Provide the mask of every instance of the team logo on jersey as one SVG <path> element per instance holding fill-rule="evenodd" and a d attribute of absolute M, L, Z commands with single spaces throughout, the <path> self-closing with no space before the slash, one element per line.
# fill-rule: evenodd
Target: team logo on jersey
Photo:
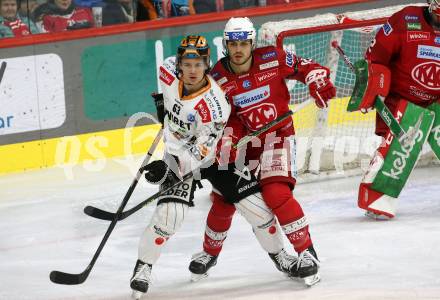
<path fill-rule="evenodd" d="M 436 44 L 440 44 L 440 36 L 436 36 L 434 40 L 435 45 Z"/>
<path fill-rule="evenodd" d="M 412 78 L 422 86 L 428 89 L 433 90 L 440 90 L 440 63 L 436 62 L 426 62 L 418 65 L 412 70 L 411 74 Z"/>
<path fill-rule="evenodd" d="M 382 28 L 385 35 L 385 36 L 389 36 L 393 30 L 392 26 L 391 26 L 388 21 L 386 24 L 384 24 Z"/>
<path fill-rule="evenodd" d="M 228 83 L 223 86 L 222 87 L 223 90 L 225 94 L 227 94 L 231 91 L 238 88 L 238 87 L 235 81 L 233 81 Z"/>
<path fill-rule="evenodd" d="M 440 61 L 440 48 L 438 47 L 423 45 L 418 45 L 417 57 L 423 59 L 435 60 Z"/>
<path fill-rule="evenodd" d="M 217 79 L 217 78 L 221 75 L 217 72 L 214 72 L 210 74 L 216 81 Z"/>
<path fill-rule="evenodd" d="M 221 86 L 228 81 L 226 77 L 223 77 L 218 80 L 217 79 L 217 83 Z"/>
<path fill-rule="evenodd" d="M 276 108 L 273 103 L 263 103 L 253 107 L 251 107 L 246 110 L 238 112 L 237 114 L 242 120 L 249 129 L 254 131 L 259 129 L 268 123 L 276 119 L 277 115 Z"/>
<path fill-rule="evenodd" d="M 160 69 L 160 73 L 159 77 L 161 81 L 162 81 L 169 86 L 172 84 L 175 79 L 175 77 L 169 73 L 166 69 L 161 66 Z"/>
<path fill-rule="evenodd" d="M 429 40 L 430 38 L 430 34 L 429 32 L 417 31 L 410 31 L 412 32 L 407 32 L 407 41 L 409 42 L 425 40 Z"/>
<path fill-rule="evenodd" d="M 195 121 L 195 115 L 191 113 L 190 112 L 187 116 L 187 120 L 192 123 L 193 122 Z"/>
<path fill-rule="evenodd" d="M 415 15 L 405 15 L 404 19 L 407 21 L 411 21 L 414 22 L 419 21 L 419 17 Z"/>
<path fill-rule="evenodd" d="M 293 58 L 293 54 L 291 52 L 287 52 L 286 57 L 286 65 L 290 67 L 294 66 L 293 65 L 294 60 Z"/>
<path fill-rule="evenodd" d="M 203 123 L 207 123 L 211 121 L 211 117 L 210 112 L 205 100 L 203 99 L 201 99 L 196 105 L 194 108 L 199 114 L 201 117 Z"/>
<path fill-rule="evenodd" d="M 278 60 L 274 60 L 276 61 L 272 61 L 264 64 L 261 64 L 259 67 L 260 70 L 264 70 L 270 68 L 279 66 L 279 64 Z"/>
<path fill-rule="evenodd" d="M 259 85 L 266 82 L 270 80 L 278 75 L 278 69 L 272 69 L 274 70 L 270 70 L 258 73 L 254 75 L 255 79 Z"/>
<path fill-rule="evenodd" d="M 275 58 L 277 54 L 275 51 L 270 51 L 272 52 L 265 53 L 261 55 L 261 57 L 263 60 L 272 59 L 270 58 Z"/>
<path fill-rule="evenodd" d="M 249 80 L 244 80 L 242 84 L 243 88 L 247 89 L 251 88 L 251 81 Z"/>
<path fill-rule="evenodd" d="M 419 30 L 423 29 L 421 27 L 421 23 L 407 23 L 407 30 Z"/>
<path fill-rule="evenodd" d="M 232 97 L 234 105 L 239 107 L 242 108 L 250 106 L 260 102 L 270 97 L 270 89 L 269 84 L 265 86 L 261 87 L 247 92 L 236 95 Z"/>

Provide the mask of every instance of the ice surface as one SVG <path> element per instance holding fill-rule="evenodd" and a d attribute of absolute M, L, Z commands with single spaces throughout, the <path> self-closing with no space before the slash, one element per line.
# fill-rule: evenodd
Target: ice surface
<path fill-rule="evenodd" d="M 260 248 L 248 224 L 237 213 L 218 262 L 207 279 L 191 284 L 188 266 L 191 255 L 201 250 L 205 219 L 209 208 L 209 184 L 196 194 L 196 206 L 190 212 L 182 228 L 169 242 L 159 261 L 153 268 L 153 284 L 145 299 L 400 299 L 440 299 L 440 167 L 415 170 L 401 195 L 397 217 L 391 221 L 374 221 L 363 217 L 356 204 L 358 177 L 297 185 L 295 196 L 302 204 L 311 224 L 311 232 L 322 266 L 321 270 L 322 282 L 311 288 L 306 288 L 301 284 L 288 278 L 276 270 L 266 253 Z M 82 272 L 89 262 L 108 226 L 108 222 L 94 219 L 82 213 L 82 209 L 88 204 L 109 210 L 116 211 L 133 177 L 128 168 L 110 161 L 100 172 L 90 172 L 79 166 L 69 174 L 58 168 L 0 177 L 0 299 L 130 299 L 129 279 L 137 256 L 137 242 L 155 206 L 151 205 L 117 225 L 89 277 L 85 283 L 77 286 L 54 285 L 49 279 L 49 271 L 56 270 L 73 273 Z M 128 203 L 130 207 L 154 192 L 156 187 L 141 183 Z M 293 251 L 286 239 L 285 244 L 289 252 Z M 137 169 L 135 162 L 130 167 Z"/>

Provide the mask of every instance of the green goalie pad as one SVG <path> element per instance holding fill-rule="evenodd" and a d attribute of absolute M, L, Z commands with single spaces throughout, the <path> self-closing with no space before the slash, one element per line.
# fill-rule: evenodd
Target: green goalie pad
<path fill-rule="evenodd" d="M 428 144 L 429 142 L 431 148 L 438 159 L 440 160 L 440 104 L 438 103 L 434 103 L 428 107 L 429 110 L 435 113 L 435 118 L 434 123 L 432 127 L 431 132 L 428 138 Z"/>
<path fill-rule="evenodd" d="M 403 188 L 419 157 L 421 150 L 429 135 L 434 122 L 435 113 L 431 110 L 420 107 L 411 103 L 408 103 L 400 123 L 403 129 L 407 132 L 418 125 L 415 124 L 420 123 L 420 126 L 413 142 L 403 147 L 396 138 L 392 139 L 390 147 L 386 155 L 382 166 L 375 177 L 371 187 L 375 190 L 392 197 L 397 198 Z"/>
<path fill-rule="evenodd" d="M 356 78 L 354 87 L 349 101 L 347 107 L 347 112 L 351 112 L 360 110 L 360 105 L 367 89 L 368 85 L 368 62 L 363 59 L 357 61 L 354 65 Z"/>

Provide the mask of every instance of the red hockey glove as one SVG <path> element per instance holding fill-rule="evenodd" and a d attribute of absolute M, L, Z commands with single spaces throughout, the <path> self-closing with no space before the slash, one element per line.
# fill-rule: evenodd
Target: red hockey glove
<path fill-rule="evenodd" d="M 315 100 L 316 105 L 320 108 L 328 107 L 328 101 L 336 96 L 336 90 L 329 78 L 330 71 L 326 68 L 322 68 L 313 70 L 307 74 L 306 79 L 306 83 L 309 87 L 309 93 Z"/>

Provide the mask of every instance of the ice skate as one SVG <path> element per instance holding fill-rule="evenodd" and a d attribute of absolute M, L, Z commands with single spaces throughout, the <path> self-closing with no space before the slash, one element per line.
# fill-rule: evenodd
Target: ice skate
<path fill-rule="evenodd" d="M 320 264 L 313 246 L 311 246 L 299 254 L 297 266 L 298 277 L 304 281 L 305 285 L 309 287 L 314 285 L 320 281 L 319 268 Z"/>
<path fill-rule="evenodd" d="M 381 214 L 380 214 L 370 211 L 366 210 L 368 211 L 365 211 L 365 216 L 366 216 L 372 219 L 381 221 L 393 219 L 391 217 Z"/>
<path fill-rule="evenodd" d="M 191 281 L 195 282 L 207 277 L 208 276 L 208 272 L 210 268 L 216 265 L 218 256 L 213 256 L 203 251 L 201 252 L 193 255 L 192 258 L 191 262 L 189 266 L 189 269 L 191 273 Z"/>
<path fill-rule="evenodd" d="M 139 260 L 137 260 L 135 268 L 134 267 L 133 275 L 130 281 L 130 286 L 133 290 L 132 297 L 134 299 L 140 299 L 148 290 L 149 286 L 151 282 L 151 270 L 152 266 Z"/>
<path fill-rule="evenodd" d="M 276 254 L 269 253 L 269 256 L 275 264 L 276 268 L 280 271 L 287 274 L 288 276 L 293 277 L 298 277 L 298 273 L 297 268 L 298 258 L 294 256 L 290 255 L 283 249 L 278 253 Z"/>

